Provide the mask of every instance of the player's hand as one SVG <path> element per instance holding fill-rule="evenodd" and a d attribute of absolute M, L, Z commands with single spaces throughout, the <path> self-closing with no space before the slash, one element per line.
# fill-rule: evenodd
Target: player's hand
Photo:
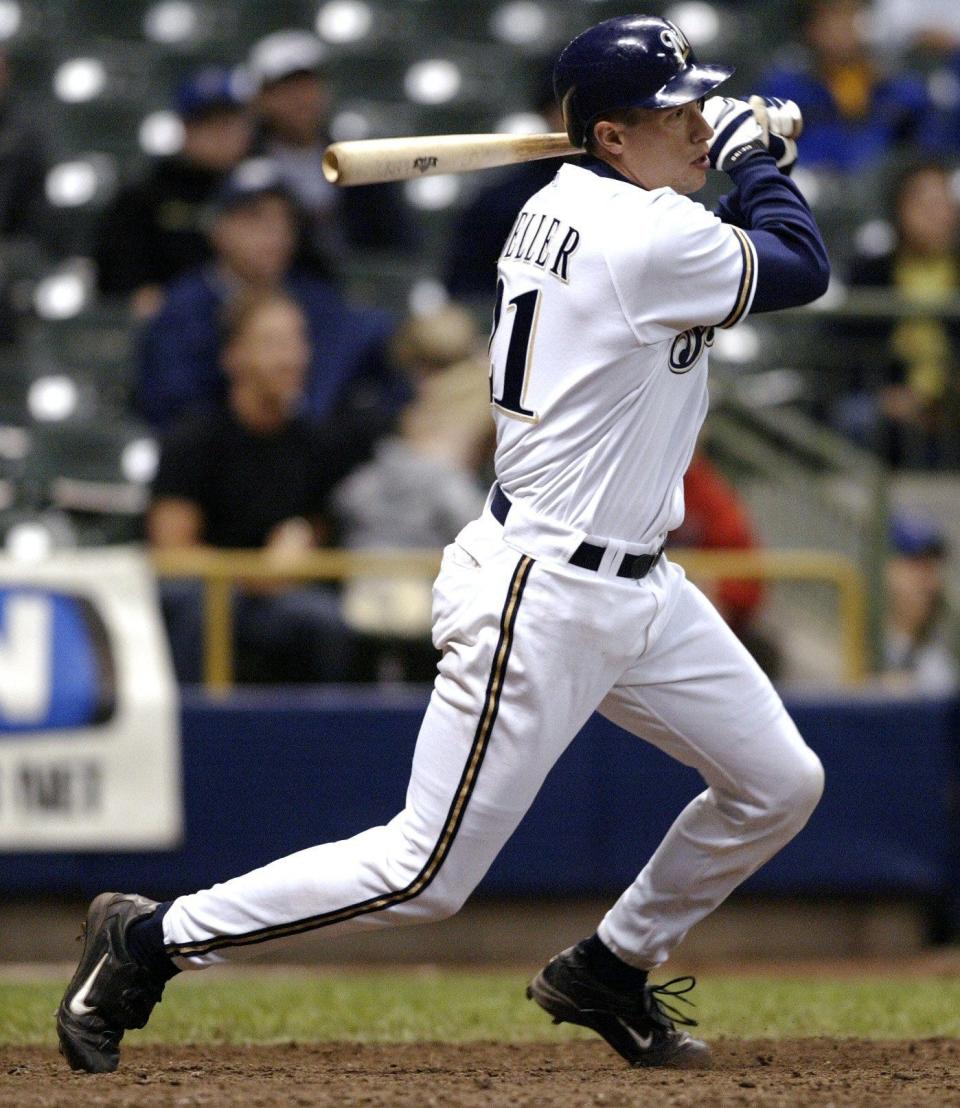
<path fill-rule="evenodd" d="M 798 154 L 796 140 L 802 132 L 803 122 L 802 115 L 798 106 L 795 102 L 778 98 L 753 95 L 748 101 L 764 134 L 764 142 L 783 173 L 789 176 Z"/>
<path fill-rule="evenodd" d="M 710 97 L 705 102 L 701 113 L 714 130 L 708 153 L 710 164 L 715 168 L 728 173 L 747 158 L 767 150 L 763 129 L 749 103 L 729 97 Z"/>

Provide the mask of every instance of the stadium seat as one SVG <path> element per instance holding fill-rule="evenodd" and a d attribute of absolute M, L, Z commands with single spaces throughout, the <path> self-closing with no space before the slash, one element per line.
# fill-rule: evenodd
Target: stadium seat
<path fill-rule="evenodd" d="M 30 428 L 30 449 L 22 465 L 21 482 L 41 497 L 41 503 L 68 512 L 82 541 L 129 541 L 141 534 L 143 513 L 148 501 L 148 487 L 156 462 L 156 443 L 138 424 L 121 422 L 111 425 L 104 422 L 68 422 L 34 425 Z"/>
<path fill-rule="evenodd" d="M 134 368 L 133 335 L 128 315 L 123 307 L 107 304 L 71 319 L 59 320 L 37 320 L 31 327 L 25 344 L 32 376 L 65 374 L 76 383 L 84 409 L 106 415 L 123 413 L 128 408 Z"/>
<path fill-rule="evenodd" d="M 313 24 L 319 5 L 315 0 L 270 0 L 269 4 L 261 0 L 238 0 L 235 6 L 238 20 L 238 36 L 249 46 L 258 38 L 277 30 L 287 28 L 313 29 Z"/>

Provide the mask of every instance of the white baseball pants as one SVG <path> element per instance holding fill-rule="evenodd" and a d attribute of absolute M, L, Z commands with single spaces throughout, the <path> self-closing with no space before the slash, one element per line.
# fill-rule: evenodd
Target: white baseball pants
<path fill-rule="evenodd" d="M 708 787 L 683 810 L 652 857 L 599 925 L 600 937 L 619 957 L 640 968 L 660 965 L 689 930 L 801 829 L 821 796 L 824 775 L 817 756 L 805 745 L 771 684 L 703 595 L 665 557 L 641 580 L 617 578 L 607 566 L 596 572 L 521 553 L 487 510 L 446 549 L 434 592 L 434 641 L 444 653 L 416 746 L 405 808 L 391 822 L 343 841 L 311 847 L 215 887 L 176 899 L 164 919 L 165 950 L 184 968 L 199 968 L 255 949 L 263 941 L 321 928 L 330 934 L 437 920 L 455 913 L 474 889 L 533 801 L 549 770 L 594 710 L 700 772 Z"/>

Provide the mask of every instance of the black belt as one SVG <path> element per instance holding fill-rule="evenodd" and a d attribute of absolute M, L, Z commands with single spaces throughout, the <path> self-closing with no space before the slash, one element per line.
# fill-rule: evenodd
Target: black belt
<path fill-rule="evenodd" d="M 661 556 L 663 547 L 654 554 L 624 554 L 618 568 L 616 576 L 624 578 L 641 579 L 647 575 Z M 571 565 L 597 572 L 607 548 L 603 546 L 583 541 L 568 560 Z M 511 509 L 512 503 L 498 484 L 495 484 L 490 508 L 493 515 L 501 525 L 505 523 Z"/>

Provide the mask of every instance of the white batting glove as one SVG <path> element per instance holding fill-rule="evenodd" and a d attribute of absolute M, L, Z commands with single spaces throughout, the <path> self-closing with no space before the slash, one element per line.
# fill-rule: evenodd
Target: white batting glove
<path fill-rule="evenodd" d="M 802 115 L 798 106 L 795 102 L 778 98 L 753 95 L 748 101 L 763 132 L 765 144 L 775 159 L 782 172 L 789 175 L 798 155 L 796 140 L 802 132 L 803 126 Z"/>
<path fill-rule="evenodd" d="M 747 158 L 767 149 L 763 128 L 758 121 L 750 104 L 744 101 L 728 97 L 710 97 L 705 102 L 701 112 L 714 131 L 708 153 L 710 163 L 714 168 L 727 172 L 739 165 Z"/>

